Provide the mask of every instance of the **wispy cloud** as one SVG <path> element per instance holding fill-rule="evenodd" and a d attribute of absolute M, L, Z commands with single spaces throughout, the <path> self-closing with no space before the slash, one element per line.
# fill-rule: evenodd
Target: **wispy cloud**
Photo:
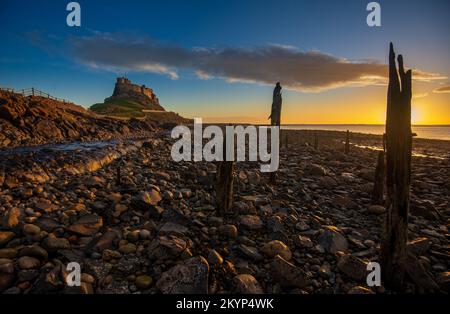
<path fill-rule="evenodd" d="M 284 87 L 295 90 L 313 92 L 348 86 L 361 86 L 386 84 L 388 69 L 386 65 L 373 61 L 352 61 L 318 51 L 302 51 L 294 47 L 273 44 L 251 48 L 238 48 L 234 47 L 216 48 L 210 48 L 198 47 L 190 49 L 175 45 L 171 45 L 145 38 L 135 38 L 99 33 L 92 36 L 77 38 L 72 41 L 73 52 L 78 61 L 89 66 L 111 70 L 153 72 L 167 75 L 173 79 L 178 79 L 178 70 L 193 70 L 200 79 L 220 78 L 230 82 L 241 82 L 263 84 L 272 84 L 277 81 L 281 81 Z M 415 69 L 413 73 L 413 79 L 423 81 L 445 80 L 444 76 Z"/>
<path fill-rule="evenodd" d="M 428 95 L 428 93 L 426 92 L 424 93 L 414 93 L 412 97 L 413 98 L 415 99 L 427 97 Z"/>
<path fill-rule="evenodd" d="M 438 88 L 433 91 L 435 93 L 450 93 L 450 86 L 445 86 Z"/>

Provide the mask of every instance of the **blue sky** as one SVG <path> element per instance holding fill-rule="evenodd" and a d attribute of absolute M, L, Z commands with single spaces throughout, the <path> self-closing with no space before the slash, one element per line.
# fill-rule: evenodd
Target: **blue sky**
<path fill-rule="evenodd" d="M 366 6 L 369 1 L 361 0 L 335 1 L 215 1 L 114 1 L 98 0 L 80 1 L 82 26 L 70 28 L 66 24 L 66 6 L 69 1 L 16 1 L 2 0 L 0 14 L 0 35 L 3 39 L 0 54 L 0 86 L 19 88 L 35 87 L 86 106 L 101 101 L 111 94 L 115 78 L 119 74 L 126 74 L 132 81 L 152 87 L 166 108 L 188 115 L 200 114 L 212 118 L 219 116 L 249 118 L 261 118 L 271 101 L 272 86 L 263 82 L 231 82 L 217 74 L 206 80 L 197 77 L 195 66 L 181 66 L 176 62 L 171 65 L 179 78 L 174 79 L 165 73 L 154 73 L 127 67 L 112 71 L 110 66 L 103 63 L 95 68 L 86 64 L 88 60 L 80 60 L 81 51 L 75 51 L 72 43 L 84 37 L 100 41 L 106 37 L 120 38 L 122 45 L 127 45 L 127 39 L 155 42 L 158 47 L 176 47 L 184 49 L 189 53 L 198 48 L 220 50 L 225 48 L 252 49 L 273 45 L 291 46 L 301 52 L 318 51 L 322 54 L 354 61 L 373 59 L 382 64 L 386 63 L 388 42 L 393 41 L 398 51 L 405 54 L 406 65 L 442 77 L 450 77 L 450 40 L 448 34 L 450 27 L 450 1 L 443 0 L 425 1 L 415 0 L 379 1 L 382 11 L 382 27 L 369 28 L 366 23 Z M 375 84 L 354 87 L 346 83 L 341 86 L 311 91 L 303 88 L 286 90 L 284 94 L 288 112 L 295 113 L 317 109 L 317 114 L 332 102 L 337 104 L 349 101 L 357 105 L 365 95 L 374 95 L 381 109 L 386 87 Z M 448 79 L 417 83 L 417 92 L 429 95 L 426 103 L 444 110 L 449 104 L 449 94 L 434 94 L 432 90 L 450 83 Z M 101 56 L 112 52 L 88 47 L 93 50 L 88 56 L 102 63 Z M 135 56 L 125 55 L 124 60 Z M 87 47 L 84 41 L 80 49 Z"/>

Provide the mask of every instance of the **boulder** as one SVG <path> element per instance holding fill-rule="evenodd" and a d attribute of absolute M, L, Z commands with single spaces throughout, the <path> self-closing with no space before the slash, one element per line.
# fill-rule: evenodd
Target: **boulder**
<path fill-rule="evenodd" d="M 256 278 L 249 274 L 241 274 L 234 277 L 232 282 L 233 286 L 233 293 L 240 294 L 262 294 L 264 293 L 262 288 L 258 281 L 257 282 Z"/>
<path fill-rule="evenodd" d="M 279 282 L 281 286 L 288 287 L 292 287 L 301 288 L 306 286 L 307 284 L 306 276 L 305 272 L 298 267 L 287 261 L 281 257 L 282 256 L 277 255 L 272 262 L 271 265 L 272 274 L 273 278 Z"/>
<path fill-rule="evenodd" d="M 198 256 L 189 259 L 180 264 L 178 264 L 162 274 L 159 280 L 157 281 L 156 286 L 163 294 L 208 294 L 208 283 L 209 265 L 205 258 Z"/>

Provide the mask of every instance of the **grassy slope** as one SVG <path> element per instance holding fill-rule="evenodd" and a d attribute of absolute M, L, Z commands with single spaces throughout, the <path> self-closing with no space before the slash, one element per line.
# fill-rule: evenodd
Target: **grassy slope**
<path fill-rule="evenodd" d="M 124 99 L 117 99 L 113 100 L 103 103 L 99 103 L 92 105 L 90 109 L 95 112 L 101 114 L 105 115 L 109 115 L 123 117 L 143 117 L 144 115 L 141 109 L 146 109 L 146 107 L 136 102 Z"/>

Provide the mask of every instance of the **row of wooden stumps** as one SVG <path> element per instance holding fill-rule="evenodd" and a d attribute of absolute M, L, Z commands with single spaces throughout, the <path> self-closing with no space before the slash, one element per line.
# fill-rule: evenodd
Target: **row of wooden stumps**
<path fill-rule="evenodd" d="M 408 217 L 410 202 L 412 139 L 411 121 L 412 73 L 410 69 L 405 73 L 402 55 L 397 57 L 398 69 L 396 63 L 394 50 L 391 42 L 389 56 L 389 82 L 387 100 L 386 133 L 383 145 L 383 151 L 379 153 L 373 197 L 373 201 L 382 203 L 383 194 L 384 154 L 386 155 L 386 163 L 385 167 L 386 175 L 386 198 L 385 203 L 387 211 L 382 237 L 381 250 L 381 267 L 382 277 L 385 285 L 400 292 L 405 292 L 405 280 L 407 276 L 413 281 L 418 292 L 432 292 L 438 289 L 437 285 L 418 260 L 407 248 Z"/>

